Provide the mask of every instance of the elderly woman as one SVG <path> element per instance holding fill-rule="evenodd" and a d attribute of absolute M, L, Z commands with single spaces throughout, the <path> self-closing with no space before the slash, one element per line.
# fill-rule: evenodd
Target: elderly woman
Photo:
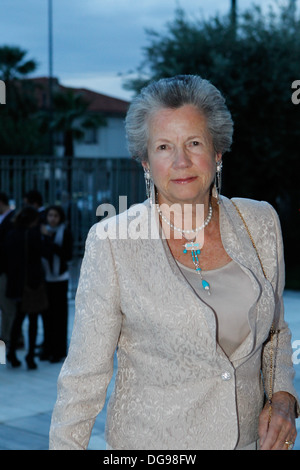
<path fill-rule="evenodd" d="M 86 449 L 94 421 L 104 405 L 107 387 L 113 374 L 113 358 L 117 347 L 118 371 L 107 414 L 106 435 L 109 449 L 258 449 L 291 449 L 296 437 L 295 419 L 298 407 L 293 381 L 290 335 L 283 313 L 284 264 L 281 232 L 277 214 L 268 203 L 243 199 L 230 200 L 220 195 L 222 155 L 230 149 L 233 127 L 230 114 L 220 93 L 213 85 L 197 76 L 180 76 L 151 83 L 133 100 L 127 115 L 126 126 L 130 152 L 143 164 L 149 199 L 129 211 L 94 226 L 88 236 L 76 300 L 76 318 L 69 353 L 59 377 L 59 393 L 52 420 L 50 449 Z"/>

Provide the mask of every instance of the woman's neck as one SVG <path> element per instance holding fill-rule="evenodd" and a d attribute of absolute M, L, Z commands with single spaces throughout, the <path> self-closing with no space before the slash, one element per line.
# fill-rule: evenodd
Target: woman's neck
<path fill-rule="evenodd" d="M 192 202 L 174 202 L 168 201 L 162 197 L 158 193 L 156 196 L 156 202 L 160 210 L 165 217 L 174 225 L 179 228 L 187 230 L 192 230 L 202 225 L 209 214 L 210 208 L 212 204 L 212 198 L 208 194 L 202 201 Z"/>

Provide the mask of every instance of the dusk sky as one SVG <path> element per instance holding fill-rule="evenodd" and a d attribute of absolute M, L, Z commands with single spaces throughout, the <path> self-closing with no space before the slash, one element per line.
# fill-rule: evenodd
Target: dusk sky
<path fill-rule="evenodd" d="M 177 7 L 183 8 L 189 18 L 208 18 L 218 13 L 222 15 L 228 12 L 231 4 L 230 0 L 87 0 L 52 0 L 53 10 L 53 75 L 58 78 L 63 85 L 88 88 L 108 95 L 130 100 L 131 93 L 122 89 L 122 82 L 129 71 L 135 71 L 142 61 L 142 47 L 148 44 L 145 29 L 150 28 L 159 32 L 164 30 L 167 22 L 172 21 Z M 34 76 L 47 76 L 49 72 L 48 59 L 48 0 L 1 0 L 0 31 L 0 45 L 16 45 L 28 51 L 27 58 L 34 58 L 40 64 Z M 254 3 L 263 4 L 265 8 L 270 4 L 269 0 L 254 2 L 250 0 L 237 0 L 239 11 L 243 11 Z M 123 74 L 123 79 L 118 75 Z"/>

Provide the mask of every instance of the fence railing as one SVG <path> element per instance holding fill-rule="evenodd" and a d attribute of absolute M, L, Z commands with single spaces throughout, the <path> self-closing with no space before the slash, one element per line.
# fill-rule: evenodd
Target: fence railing
<path fill-rule="evenodd" d="M 78 270 L 78 261 L 82 256 L 87 233 L 92 225 L 100 219 L 96 215 L 97 207 L 103 203 L 111 203 L 119 213 L 119 196 L 127 196 L 127 203 L 128 207 L 145 199 L 145 190 L 142 167 L 130 158 L 110 158 L 106 159 L 88 158 L 69 158 L 18 156 L 13 157 L 0 156 L 0 190 L 8 195 L 12 203 L 17 209 L 22 207 L 24 195 L 31 189 L 37 189 L 42 195 L 44 205 L 60 204 L 64 210 L 74 238 L 74 255 L 73 278 Z"/>

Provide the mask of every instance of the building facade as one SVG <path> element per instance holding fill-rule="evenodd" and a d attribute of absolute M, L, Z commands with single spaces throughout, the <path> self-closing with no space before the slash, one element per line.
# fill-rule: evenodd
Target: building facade
<path fill-rule="evenodd" d="M 92 118 L 96 116 L 103 118 L 105 124 L 94 128 L 82 128 L 83 134 L 82 138 L 78 139 L 74 138 L 74 157 L 87 158 L 126 158 L 130 156 L 128 152 L 126 142 L 124 121 L 130 102 L 112 97 L 83 88 L 75 88 L 62 86 L 57 79 L 52 79 L 52 89 L 53 95 L 60 93 L 70 93 L 74 96 L 79 96 L 88 103 L 86 115 L 74 122 L 74 126 L 80 127 L 81 122 L 89 116 Z M 45 77 L 32 79 L 36 86 L 39 102 L 39 107 L 45 110 L 49 109 L 49 79 Z M 64 156 L 64 136 L 62 131 L 56 130 L 54 138 L 54 152 L 56 156 Z M 55 106 L 53 112 L 55 117 Z"/>

